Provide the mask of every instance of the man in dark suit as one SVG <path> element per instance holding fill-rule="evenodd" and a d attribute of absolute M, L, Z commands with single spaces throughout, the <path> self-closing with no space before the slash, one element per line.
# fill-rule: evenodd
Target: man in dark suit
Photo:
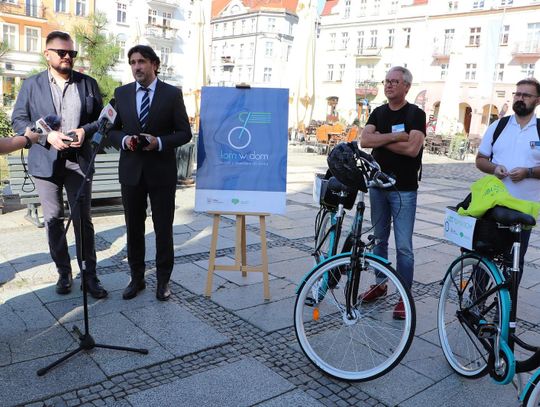
<path fill-rule="evenodd" d="M 31 147 L 28 156 L 28 172 L 33 175 L 42 207 L 51 256 L 60 275 L 55 289 L 60 295 L 71 292 L 72 274 L 67 244 L 64 234 L 64 212 L 62 190 L 65 188 L 74 219 L 82 219 L 84 238 L 84 255 L 86 267 L 85 278 L 89 293 L 95 298 L 103 298 L 107 296 L 107 292 L 101 285 L 96 276 L 96 257 L 94 241 L 94 230 L 90 214 L 91 196 L 91 182 L 86 182 L 83 199 L 80 205 L 75 205 L 76 194 L 84 179 L 84 174 L 90 164 L 91 152 L 91 137 L 98 127 L 97 119 L 103 105 L 97 82 L 92 78 L 73 70 L 73 62 L 77 54 L 71 37 L 66 32 L 54 31 L 47 36 L 44 54 L 50 68 L 25 80 L 18 95 L 12 116 L 12 124 L 16 134 L 24 134 L 26 127 L 33 127 L 37 120 L 48 115 L 58 115 L 61 119 L 59 131 L 52 131 Z M 79 222 L 74 221 L 78 263 L 82 270 Z M 73 139 L 66 134 L 75 134 L 79 139 L 68 144 Z"/>
<path fill-rule="evenodd" d="M 138 45 L 129 50 L 128 57 L 135 82 L 120 87 L 115 90 L 117 116 L 115 124 L 109 134 L 111 140 L 121 151 L 119 165 L 119 179 L 121 184 L 127 232 L 128 261 L 131 273 L 131 281 L 124 291 L 123 299 L 132 299 L 147 286 L 144 279 L 145 267 L 145 226 L 147 202 L 149 196 L 152 210 L 152 217 L 156 239 L 156 263 L 158 284 L 156 294 L 157 300 L 166 301 L 170 296 L 169 281 L 174 262 L 173 229 L 177 175 L 175 149 L 189 141 L 192 135 L 181 91 L 176 88 L 161 81 L 157 77 L 161 61 L 150 46 Z"/>

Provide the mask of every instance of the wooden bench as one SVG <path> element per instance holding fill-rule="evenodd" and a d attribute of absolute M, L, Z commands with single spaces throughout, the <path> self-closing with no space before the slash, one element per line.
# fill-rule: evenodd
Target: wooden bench
<path fill-rule="evenodd" d="M 118 179 L 118 167 L 119 153 L 108 153 L 106 154 L 97 154 L 95 164 L 95 171 L 92 184 L 92 211 L 95 212 L 94 201 L 100 199 L 121 198 L 121 186 Z M 9 182 L 12 193 L 19 196 L 21 204 L 27 204 L 27 213 L 25 218 L 39 227 L 44 226 L 40 219 L 38 211 L 39 203 L 39 198 L 33 182 L 33 177 L 29 176 L 32 180 L 28 179 L 25 180 L 25 174 L 21 158 L 19 153 L 8 156 Z M 114 209 L 123 209 L 121 203 L 117 205 L 105 207 L 107 211 Z M 64 190 L 64 201 L 67 202 L 67 198 Z M 103 210 L 105 208 L 100 205 L 99 209 Z"/>

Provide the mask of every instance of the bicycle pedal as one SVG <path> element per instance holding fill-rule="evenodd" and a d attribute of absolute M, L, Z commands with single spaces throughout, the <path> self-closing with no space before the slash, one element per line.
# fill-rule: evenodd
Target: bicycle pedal
<path fill-rule="evenodd" d="M 490 323 L 483 321 L 481 321 L 478 332 L 478 338 L 486 339 L 490 339 L 496 336 L 498 332 L 498 328 L 496 324 Z"/>

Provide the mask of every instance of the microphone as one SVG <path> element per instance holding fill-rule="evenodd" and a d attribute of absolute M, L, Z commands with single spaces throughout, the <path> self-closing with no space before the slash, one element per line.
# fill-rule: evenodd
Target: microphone
<path fill-rule="evenodd" d="M 60 129 L 61 125 L 61 119 L 59 116 L 51 114 L 37 120 L 34 125 L 31 129 L 32 132 L 40 134 L 38 141 L 39 145 L 45 146 L 47 141 L 47 135 L 52 131 L 56 131 Z"/>
<path fill-rule="evenodd" d="M 98 130 L 94 134 L 92 139 L 92 143 L 96 145 L 101 144 L 102 139 L 108 132 L 114 123 L 117 113 L 114 108 L 115 104 L 115 99 L 113 98 L 103 109 L 100 114 L 98 118 Z"/>

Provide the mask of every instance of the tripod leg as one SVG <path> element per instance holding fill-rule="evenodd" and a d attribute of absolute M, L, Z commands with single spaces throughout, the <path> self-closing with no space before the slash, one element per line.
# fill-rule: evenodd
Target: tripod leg
<path fill-rule="evenodd" d="M 78 348 L 67 354 L 62 357 L 56 361 L 47 366 L 43 368 L 38 370 L 37 373 L 38 376 L 42 376 L 48 372 L 51 369 L 79 352 L 84 349 L 82 347 L 78 347 Z"/>
<path fill-rule="evenodd" d="M 127 351 L 129 351 L 143 354 L 147 354 L 149 353 L 148 349 L 138 348 L 134 348 L 118 346 L 101 344 L 95 344 L 95 347 L 109 349 Z"/>

